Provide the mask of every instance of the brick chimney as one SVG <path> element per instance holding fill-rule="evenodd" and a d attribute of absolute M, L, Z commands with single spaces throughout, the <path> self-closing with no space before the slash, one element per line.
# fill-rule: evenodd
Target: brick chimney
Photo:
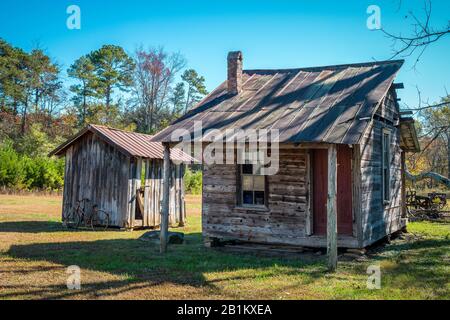
<path fill-rule="evenodd" d="M 243 56 L 241 51 L 237 51 L 228 53 L 228 93 L 235 95 L 239 94 L 242 90 L 242 80 L 243 60 Z"/>

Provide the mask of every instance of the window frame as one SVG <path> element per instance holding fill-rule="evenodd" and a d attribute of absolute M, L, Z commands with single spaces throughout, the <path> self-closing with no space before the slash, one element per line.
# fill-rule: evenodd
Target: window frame
<path fill-rule="evenodd" d="M 381 142 L 381 159 L 382 181 L 382 196 L 383 204 L 386 205 L 390 203 L 391 199 L 391 192 L 390 188 L 391 182 L 390 172 L 391 152 L 391 130 L 385 127 L 382 131 Z"/>
<path fill-rule="evenodd" d="M 238 191 L 237 197 L 238 201 L 238 205 L 245 208 L 268 209 L 268 183 L 267 176 L 263 175 L 248 174 L 244 174 L 244 165 L 239 163 L 238 168 L 238 172 L 239 176 L 237 180 L 238 184 L 237 192 Z M 258 176 L 262 176 L 264 179 L 264 204 L 248 204 L 244 203 L 244 191 L 250 191 L 248 190 L 244 190 L 244 176 L 249 176 L 253 177 Z M 253 193 L 253 202 L 255 202 L 255 192 L 254 187 L 252 191 Z M 254 165 L 250 164 L 252 167 L 252 171 Z"/>

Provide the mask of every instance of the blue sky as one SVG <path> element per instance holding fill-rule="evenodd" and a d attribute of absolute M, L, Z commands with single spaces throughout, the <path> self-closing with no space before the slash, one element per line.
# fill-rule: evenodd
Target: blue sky
<path fill-rule="evenodd" d="M 179 51 L 186 57 L 189 66 L 195 69 L 207 79 L 207 89 L 211 90 L 226 78 L 226 52 L 233 50 L 243 50 L 245 68 L 281 68 L 314 66 L 388 59 L 391 55 L 390 41 L 380 31 L 371 31 L 366 27 L 367 7 L 373 4 L 380 6 L 382 27 L 390 31 L 408 31 L 411 26 L 411 19 L 405 17 L 411 9 L 421 17 L 424 0 L 401 1 L 397 0 L 310 1 L 218 0 L 201 1 L 191 0 L 177 1 L 129 0 L 125 1 L 87 0 L 2 0 L 0 4 L 0 36 L 15 45 L 29 50 L 38 43 L 42 47 L 66 69 L 75 59 L 105 44 L 114 44 L 122 46 L 131 54 L 138 45 L 149 46 L 163 46 L 169 51 Z M 400 97 L 411 106 L 417 105 L 416 85 L 422 92 L 422 97 L 433 102 L 450 90 L 450 58 L 450 36 L 427 49 L 416 69 L 412 69 L 414 59 L 409 57 L 397 81 L 403 82 L 406 88 L 400 92 Z M 450 0 L 433 0 L 432 25 L 445 26 L 450 17 Z M 66 7 L 74 4 L 81 8 L 81 30 L 69 30 L 66 26 Z"/>

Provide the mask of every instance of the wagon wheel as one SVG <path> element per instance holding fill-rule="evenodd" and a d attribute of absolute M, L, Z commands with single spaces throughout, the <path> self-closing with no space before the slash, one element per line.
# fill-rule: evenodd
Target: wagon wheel
<path fill-rule="evenodd" d="M 95 231 L 96 227 L 104 231 L 108 229 L 110 222 L 110 220 L 109 213 L 103 210 L 96 210 L 96 211 L 93 215 L 90 220 L 91 224 L 90 224 L 93 231 Z"/>

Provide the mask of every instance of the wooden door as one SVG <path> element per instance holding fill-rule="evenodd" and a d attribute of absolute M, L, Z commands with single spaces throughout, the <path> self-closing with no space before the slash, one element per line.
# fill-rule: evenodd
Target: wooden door
<path fill-rule="evenodd" d="M 346 145 L 337 145 L 337 161 L 338 165 L 337 174 L 337 212 L 338 234 L 345 235 L 352 235 L 353 227 L 352 204 L 352 171 L 351 166 L 352 150 Z M 313 216 L 314 234 L 319 235 L 325 235 L 327 227 L 327 204 L 328 182 L 328 149 L 315 149 L 312 153 L 312 161 L 311 161 L 313 177 Z"/>
<path fill-rule="evenodd" d="M 313 182 L 313 218 L 314 234 L 318 235 L 322 235 L 326 234 L 327 224 L 327 213 L 328 175 L 328 149 L 314 149 L 311 155 L 311 161 L 313 176 L 312 178 Z"/>

